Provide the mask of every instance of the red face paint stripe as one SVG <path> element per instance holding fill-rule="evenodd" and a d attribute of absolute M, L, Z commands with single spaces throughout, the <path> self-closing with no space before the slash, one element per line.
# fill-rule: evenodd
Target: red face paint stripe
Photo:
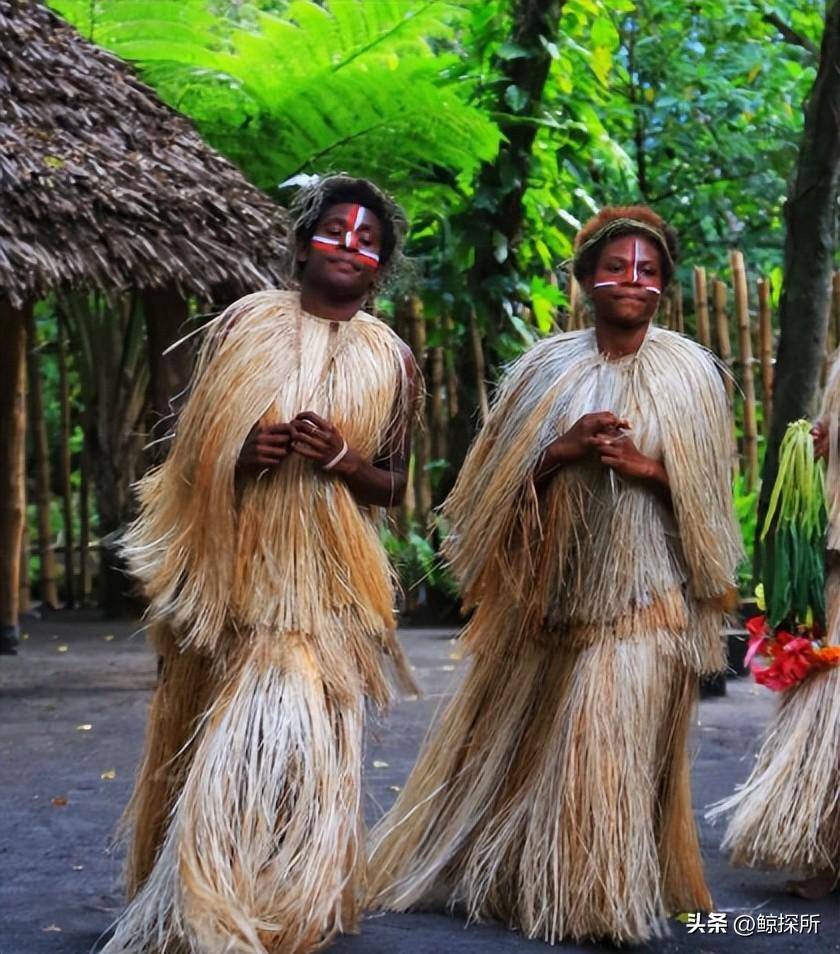
<path fill-rule="evenodd" d="M 367 267 L 375 269 L 379 267 L 379 255 L 372 251 L 360 248 L 359 243 L 358 229 L 364 223 L 366 209 L 358 203 L 349 206 L 348 212 L 344 224 L 345 228 L 343 238 L 335 238 L 314 234 L 310 241 L 311 246 L 322 251 L 331 251 L 337 248 L 342 247 L 353 253 L 359 263 Z"/>

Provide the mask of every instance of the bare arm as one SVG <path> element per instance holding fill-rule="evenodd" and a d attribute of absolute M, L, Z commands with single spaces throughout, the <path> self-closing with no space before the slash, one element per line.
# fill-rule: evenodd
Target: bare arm
<path fill-rule="evenodd" d="M 580 460 L 588 454 L 595 446 L 596 437 L 605 432 L 612 432 L 629 426 L 628 421 L 619 419 L 611 412 L 595 412 L 583 416 L 564 434 L 559 437 L 548 446 L 538 464 L 534 474 L 534 481 L 538 491 L 546 486 L 552 474 L 562 467 Z"/>
<path fill-rule="evenodd" d="M 620 420 L 610 412 L 598 412 L 581 417 L 570 430 L 549 445 L 537 467 L 533 478 L 539 491 L 548 483 L 552 474 L 562 467 L 580 460 L 591 452 L 597 454 L 602 464 L 624 477 L 636 480 L 646 485 L 670 507 L 671 503 L 670 483 L 664 463 L 641 453 L 627 434 L 622 433 L 630 427 L 626 420 Z"/>
<path fill-rule="evenodd" d="M 291 450 L 314 461 L 345 482 L 359 504 L 390 508 L 402 502 L 407 486 L 407 475 L 411 438 L 411 414 L 418 388 L 417 369 L 411 352 L 406 347 L 403 354 L 409 388 L 406 417 L 401 423 L 392 447 L 386 453 L 369 462 L 346 443 L 335 427 L 313 412 L 302 412 L 291 423 Z M 337 462 L 329 466 L 337 458 Z"/>

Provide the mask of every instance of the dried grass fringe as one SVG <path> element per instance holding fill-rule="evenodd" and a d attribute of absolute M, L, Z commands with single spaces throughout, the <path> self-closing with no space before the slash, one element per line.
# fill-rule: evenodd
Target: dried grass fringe
<path fill-rule="evenodd" d="M 255 480 L 237 481 L 235 467 L 240 448 L 255 421 L 285 421 L 306 408 L 332 419 L 355 450 L 368 457 L 402 437 L 411 399 L 400 342 L 387 326 L 364 313 L 340 324 L 302 314 L 297 294 L 273 291 L 247 296 L 212 324 L 198 361 L 195 379 L 168 458 L 139 484 L 140 514 L 124 538 L 124 555 L 149 599 L 154 638 L 164 659 L 163 679 L 153 701 L 144 757 L 126 820 L 134 835 L 126 870 L 131 902 L 105 951 L 129 954 L 223 954 L 307 951 L 354 927 L 364 862 L 361 846 L 360 775 L 364 699 L 385 707 L 391 696 L 392 675 L 407 691 L 417 691 L 394 632 L 394 578 L 378 536 L 376 510 L 359 507 L 344 483 L 295 456 Z"/>
<path fill-rule="evenodd" d="M 479 656 L 428 740 L 396 805 L 372 832 L 369 858 L 370 906 L 394 910 L 449 907 L 477 920 L 495 918 L 546 942 L 607 938 L 617 943 L 637 943 L 665 931 L 664 918 L 672 911 L 711 909 L 691 807 L 687 739 L 697 682 L 688 669 L 662 649 L 667 640 L 656 636 L 639 641 L 603 642 L 573 653 L 525 644 L 506 657 Z"/>
<path fill-rule="evenodd" d="M 653 328 L 635 358 L 612 365 L 600 356 L 591 330 L 541 342 L 517 363 L 503 384 L 489 421 L 474 444 L 445 510 L 453 527 L 445 548 L 474 613 L 461 638 L 473 660 L 465 681 L 436 724 L 397 803 L 372 832 L 370 904 L 391 910 L 447 905 L 476 919 L 495 917 L 547 942 L 607 938 L 618 943 L 643 941 L 662 931 L 668 912 L 710 909 L 691 806 L 687 744 L 698 674 L 724 666 L 721 605 L 731 590 L 741 548 L 729 487 L 730 429 L 724 388 L 710 356 L 676 334 Z M 545 447 L 584 413 L 605 409 L 631 420 L 633 439 L 643 452 L 663 455 L 670 479 L 675 516 L 649 493 L 591 463 L 562 469 L 538 498 L 531 476 Z"/>
<path fill-rule="evenodd" d="M 755 763 L 746 781 L 730 796 L 710 807 L 706 817 L 730 816 L 721 847 L 730 852 L 733 865 L 773 869 L 784 869 L 809 875 L 840 868 L 840 668 L 816 674 L 783 694 L 777 712 L 763 733 Z M 826 484 L 829 509 L 828 549 L 840 550 L 840 455 L 830 452 Z M 830 448 L 838 448 L 838 417 L 840 413 L 840 362 L 835 358 L 823 403 L 822 416 L 829 424 Z M 829 570 L 826 586 L 828 644 L 840 646 L 840 569 Z"/>
<path fill-rule="evenodd" d="M 742 556 L 741 538 L 732 509 L 729 467 L 731 434 L 725 392 L 712 357 L 692 342 L 672 332 L 653 327 L 633 360 L 610 364 L 599 354 L 592 329 L 541 341 L 515 364 L 499 391 L 490 419 L 471 449 L 444 511 L 453 529 L 443 548 L 463 588 L 465 606 L 515 604 L 519 613 L 515 633 L 482 628 L 480 641 L 469 640 L 471 652 L 503 652 L 511 638 L 527 639 L 548 629 L 562 637 L 569 630 L 586 630 L 605 636 L 633 629 L 633 615 L 656 615 L 651 606 L 662 605 L 669 625 L 674 625 L 673 592 L 683 590 L 688 606 L 684 612 L 699 619 L 705 606 L 714 617 L 731 599 L 735 569 Z M 662 454 L 669 475 L 675 520 L 652 494 L 629 481 L 610 477 L 598 463 L 585 463 L 560 470 L 540 498 L 530 478 L 547 445 L 585 413 L 606 408 L 631 420 L 633 439 L 642 452 Z M 687 663 L 707 672 L 719 669 L 723 652 L 719 628 L 710 643 L 708 626 L 692 633 L 683 626 L 679 643 Z"/>
<path fill-rule="evenodd" d="M 115 935 L 105 948 L 106 954 L 271 954 L 312 951 L 338 933 L 355 930 L 363 869 L 360 779 L 362 756 L 363 704 L 360 682 L 353 702 L 335 700 L 319 671 L 321 666 L 303 639 L 286 637 L 282 645 L 262 639 L 247 647 L 204 717 L 192 745 L 196 748 L 183 778 L 154 866 L 117 925 Z"/>

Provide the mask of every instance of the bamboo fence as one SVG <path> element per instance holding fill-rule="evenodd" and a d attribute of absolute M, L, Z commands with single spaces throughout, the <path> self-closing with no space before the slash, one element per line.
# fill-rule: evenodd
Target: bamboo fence
<path fill-rule="evenodd" d="M 63 316 L 59 316 L 58 334 L 55 342 L 40 342 L 33 322 L 29 329 L 29 383 L 32 501 L 38 517 L 21 550 L 21 606 L 28 602 L 31 583 L 44 604 L 91 602 L 96 548 L 91 520 L 91 449 L 86 439 L 76 460 L 77 484 L 71 489 L 70 430 L 75 423 L 88 430 L 84 409 L 71 409 L 67 380 L 69 349 Z M 676 282 L 664 297 L 657 321 L 669 329 L 688 334 L 715 353 L 728 373 L 723 378 L 731 406 L 734 454 L 731 466 L 744 494 L 758 488 L 761 451 L 771 419 L 775 345 L 771 284 L 765 277 L 750 278 L 740 251 L 731 251 L 727 270 L 713 275 L 700 266 L 692 268 L 686 288 Z M 426 382 L 425 426 L 416 428 L 407 500 L 394 519 L 395 529 L 404 534 L 412 528 L 429 531 L 441 486 L 432 475 L 446 471 L 445 461 L 468 441 L 474 427 L 488 416 L 490 386 L 484 339 L 473 314 L 458 328 L 451 314 L 425 314 L 419 295 L 396 301 L 394 320 L 397 332 L 411 345 Z M 57 355 L 60 435 L 56 454 L 46 444 L 40 362 L 47 349 Z M 554 316 L 557 331 L 585 327 L 588 317 L 583 294 L 572 277 L 568 275 L 569 309 Z M 832 302 L 828 325 L 826 360 L 840 343 L 840 274 L 833 275 Z M 48 520 L 54 487 L 61 502 L 61 534 L 56 541 Z M 41 570 L 34 581 L 29 579 L 29 554 L 38 554 Z M 59 468 L 54 481 L 50 472 L 50 461 Z M 460 378 L 466 368 L 473 380 Z M 465 396 L 470 395 L 476 406 L 469 406 Z"/>

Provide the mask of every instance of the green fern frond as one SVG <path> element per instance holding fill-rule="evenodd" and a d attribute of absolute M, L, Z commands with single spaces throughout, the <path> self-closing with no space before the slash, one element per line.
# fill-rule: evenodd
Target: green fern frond
<path fill-rule="evenodd" d="M 471 83 L 445 78 L 454 58 L 433 53 L 429 44 L 454 41 L 453 27 L 466 12 L 466 5 L 436 0 L 378 0 L 374 3 L 352 3 L 330 0 L 323 6 L 307 0 L 292 0 L 283 16 L 258 12 L 247 30 L 234 20 L 213 14 L 205 0 L 110 0 L 91 4 L 88 0 L 53 0 L 53 7 L 96 41 L 139 65 L 144 77 L 170 105 L 191 116 L 207 140 L 239 164 L 254 182 L 268 189 L 299 171 L 342 170 L 375 178 L 410 202 L 419 185 L 429 183 L 432 189 L 469 178 L 481 161 L 494 157 L 501 137 L 495 123 L 470 102 Z"/>

